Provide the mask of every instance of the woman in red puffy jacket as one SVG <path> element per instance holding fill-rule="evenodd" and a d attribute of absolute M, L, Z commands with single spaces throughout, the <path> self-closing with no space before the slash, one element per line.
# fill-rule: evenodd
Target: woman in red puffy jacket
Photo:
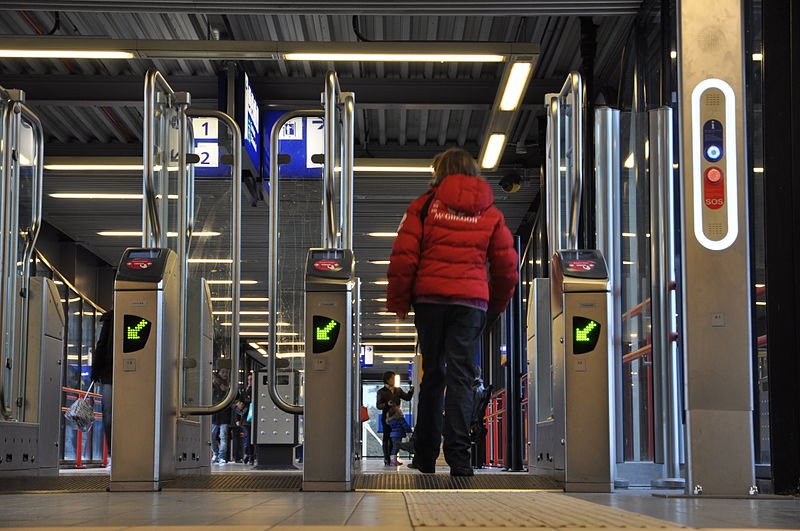
<path fill-rule="evenodd" d="M 387 308 L 403 319 L 414 306 L 416 326 L 422 354 L 423 377 L 420 388 L 413 466 L 425 473 L 433 473 L 443 434 L 445 458 L 453 476 L 471 476 L 469 428 L 473 406 L 471 386 L 475 378 L 474 353 L 488 314 L 500 314 L 508 304 L 518 279 L 518 257 L 502 213 L 493 204 L 494 199 L 490 185 L 480 176 L 476 161 L 464 149 L 452 148 L 434 158 L 431 189 L 411 203 L 402 220 L 393 247 L 388 273 Z"/>

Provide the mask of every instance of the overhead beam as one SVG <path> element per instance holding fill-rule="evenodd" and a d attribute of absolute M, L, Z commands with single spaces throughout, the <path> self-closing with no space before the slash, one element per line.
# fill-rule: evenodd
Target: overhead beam
<path fill-rule="evenodd" d="M 115 0 L 111 3 L 107 0 L 9 0 L 0 5 L 0 10 L 47 10 L 109 12 L 161 12 L 243 15 L 426 15 L 518 16 L 621 15 L 636 14 L 642 5 L 641 0 L 566 0 L 562 1 L 540 0 L 426 0 L 355 0 L 336 2 L 323 0 L 298 2 L 241 0 L 225 2 L 217 0 Z"/>
<path fill-rule="evenodd" d="M 266 60 L 306 60 L 296 54 L 322 54 L 328 56 L 340 54 L 356 54 L 361 56 L 360 61 L 377 60 L 366 58 L 377 54 L 384 57 L 380 62 L 386 62 L 386 56 L 401 55 L 405 57 L 390 60 L 402 62 L 502 62 L 514 55 L 539 55 L 539 43 L 489 42 L 432 42 L 410 41 L 350 42 L 263 41 L 138 39 L 113 39 L 73 37 L 21 36 L 2 36 L 0 40 L 0 50 L 22 51 L 28 54 L 61 52 L 69 56 L 67 51 L 104 53 L 109 52 L 118 52 L 129 55 L 129 59 Z"/>
<path fill-rule="evenodd" d="M 357 105 L 363 108 L 448 109 L 489 109 L 498 90 L 498 80 L 384 79 L 346 78 L 341 80 L 344 89 L 357 93 Z M 3 75 L 3 86 L 25 90 L 28 103 L 32 105 L 82 106 L 89 105 L 141 107 L 143 96 L 143 77 L 131 75 L 112 76 L 108 75 L 83 76 L 71 75 Z M 324 83 L 323 78 L 282 78 L 252 77 L 254 91 L 262 98 L 261 105 L 289 106 L 303 104 L 319 105 L 319 96 Z M 215 76 L 168 76 L 169 83 L 177 90 L 191 92 L 194 104 L 206 106 L 216 105 L 219 79 Z M 532 79 L 523 102 L 528 105 L 543 105 L 544 94 L 558 90 L 563 83 L 563 79 Z"/>

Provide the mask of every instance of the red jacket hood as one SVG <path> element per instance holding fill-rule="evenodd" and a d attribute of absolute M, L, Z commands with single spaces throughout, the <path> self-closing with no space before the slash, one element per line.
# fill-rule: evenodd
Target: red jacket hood
<path fill-rule="evenodd" d="M 490 184 L 480 177 L 454 174 L 443 179 L 435 192 L 436 198 L 449 208 L 456 211 L 471 215 L 483 212 L 493 204 L 494 200 Z"/>

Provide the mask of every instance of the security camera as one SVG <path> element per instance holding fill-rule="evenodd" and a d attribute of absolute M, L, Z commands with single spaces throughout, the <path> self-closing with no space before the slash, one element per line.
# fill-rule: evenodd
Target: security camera
<path fill-rule="evenodd" d="M 518 172 L 514 171 L 508 171 L 502 177 L 499 182 L 500 187 L 507 193 L 513 193 L 518 192 L 521 186 L 522 178 Z"/>

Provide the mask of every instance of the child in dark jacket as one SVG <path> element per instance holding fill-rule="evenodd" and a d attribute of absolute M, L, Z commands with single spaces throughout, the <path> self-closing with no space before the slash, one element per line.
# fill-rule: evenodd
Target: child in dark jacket
<path fill-rule="evenodd" d="M 391 403 L 387 419 L 387 424 L 391 431 L 392 449 L 390 459 L 390 466 L 396 466 L 402 464 L 397 457 L 400 449 L 405 449 L 405 445 L 403 445 L 402 441 L 406 434 L 411 433 L 412 429 L 408 424 L 398 403 L 392 402 Z"/>

